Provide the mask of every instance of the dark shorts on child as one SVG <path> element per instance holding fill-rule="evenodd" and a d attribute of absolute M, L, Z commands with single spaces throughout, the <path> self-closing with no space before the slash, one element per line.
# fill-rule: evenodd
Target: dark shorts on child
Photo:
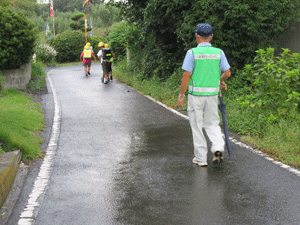
<path fill-rule="evenodd" d="M 108 61 L 103 61 L 102 63 L 102 67 L 103 75 L 109 75 L 107 74 L 111 71 L 109 71 L 110 62 Z"/>

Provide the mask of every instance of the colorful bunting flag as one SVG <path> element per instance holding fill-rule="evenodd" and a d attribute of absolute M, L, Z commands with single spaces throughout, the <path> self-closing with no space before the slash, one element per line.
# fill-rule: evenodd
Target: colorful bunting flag
<path fill-rule="evenodd" d="M 54 17 L 53 3 L 53 0 L 51 0 L 50 5 L 50 16 L 53 17 Z"/>

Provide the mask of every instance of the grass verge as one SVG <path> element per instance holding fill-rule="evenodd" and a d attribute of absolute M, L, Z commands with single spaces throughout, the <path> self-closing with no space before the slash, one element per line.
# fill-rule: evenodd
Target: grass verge
<path fill-rule="evenodd" d="M 273 125 L 269 125 L 267 134 L 261 137 L 257 136 L 246 135 L 241 138 L 242 141 L 248 143 L 254 147 L 259 149 L 267 154 L 277 160 L 295 167 L 300 167 L 300 147 L 299 140 L 300 128 L 299 124 L 295 121 L 288 122 L 283 120 L 279 124 Z"/>
<path fill-rule="evenodd" d="M 44 127 L 44 117 L 39 103 L 34 101 L 29 95 L 21 93 L 15 89 L 7 89 L 0 92 L 0 145 L 0 155 L 3 149 L 6 152 L 11 151 L 16 149 L 20 149 L 22 153 L 22 160 L 25 161 L 32 160 L 42 156 L 42 153 L 40 149 L 40 144 L 43 144 L 43 139 L 39 136 Z M 31 79 L 26 88 L 29 93 L 34 94 L 39 94 L 46 88 L 46 74 L 43 68 L 47 65 L 39 61 L 31 64 Z M 53 63 L 52 66 L 60 67 L 64 66 L 81 65 L 81 62 L 76 62 L 74 63 L 69 63 L 63 64 Z"/>
<path fill-rule="evenodd" d="M 32 100 L 32 98 L 25 94 L 20 93 L 17 89 L 9 89 L 7 90 L 2 90 L 0 93 L 1 94 L 0 101 L 0 116 L 0 140 L 4 145 L 4 151 L 11 151 L 16 149 L 20 149 L 23 156 L 23 160 L 30 160 L 41 156 L 40 145 L 44 140 L 39 136 L 39 132 L 44 128 L 44 117 L 41 111 L 40 104 Z"/>
<path fill-rule="evenodd" d="M 178 95 L 180 91 L 180 83 L 182 74 L 181 71 L 176 71 L 166 82 L 161 82 L 158 77 L 154 77 L 150 79 L 142 79 L 142 77 L 138 75 L 133 76 L 131 71 L 127 69 L 126 62 L 123 61 L 113 68 L 113 73 L 114 77 L 116 77 L 118 81 L 126 84 L 145 95 L 149 95 L 157 100 L 162 102 L 167 105 L 173 108 L 176 108 L 177 104 Z"/>

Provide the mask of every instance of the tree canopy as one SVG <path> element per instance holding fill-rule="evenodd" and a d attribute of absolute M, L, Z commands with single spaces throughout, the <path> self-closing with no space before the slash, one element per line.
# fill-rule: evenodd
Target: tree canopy
<path fill-rule="evenodd" d="M 62 12 L 74 11 L 76 8 L 78 11 L 82 11 L 83 9 L 83 0 L 53 0 L 54 9 L 59 11 Z M 97 5 L 101 4 L 105 1 L 103 0 L 93 0 L 94 6 Z"/>
<path fill-rule="evenodd" d="M 152 71 L 160 67 L 162 72 L 174 69 L 183 59 L 187 50 L 196 45 L 195 35 L 194 33 L 196 24 L 201 23 L 208 23 L 212 25 L 214 30 L 214 37 L 212 41 L 212 45 L 223 49 L 228 59 L 231 66 L 236 69 L 241 69 L 254 58 L 257 49 L 275 46 L 274 39 L 285 33 L 290 29 L 289 25 L 300 18 L 299 4 L 299 0 L 267 0 L 263 1 L 245 0 L 188 0 L 184 1 L 176 0 L 129 0 L 117 4 L 121 7 L 122 16 L 135 25 L 140 33 L 140 37 L 135 46 L 135 50 L 139 46 L 147 60 L 155 60 L 151 67 L 147 67 Z"/>

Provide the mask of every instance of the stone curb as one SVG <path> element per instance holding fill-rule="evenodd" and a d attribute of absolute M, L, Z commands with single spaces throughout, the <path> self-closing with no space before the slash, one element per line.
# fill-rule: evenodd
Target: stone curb
<path fill-rule="evenodd" d="M 3 155 L 0 155 L 0 207 L 2 207 L 10 191 L 15 179 L 17 173 L 19 168 L 19 164 L 21 159 L 22 153 L 18 150 L 16 151 L 4 153 Z"/>

